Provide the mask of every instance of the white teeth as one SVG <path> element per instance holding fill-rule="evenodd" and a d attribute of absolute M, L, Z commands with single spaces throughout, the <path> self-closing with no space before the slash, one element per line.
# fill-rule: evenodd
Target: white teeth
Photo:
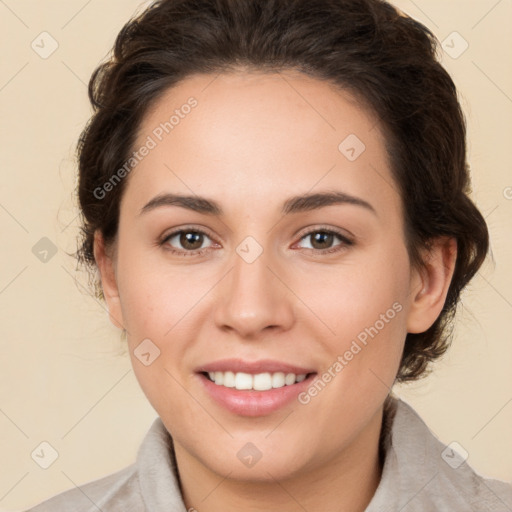
<path fill-rule="evenodd" d="M 224 380 L 223 384 L 225 387 L 229 387 L 231 388 L 235 387 L 235 374 L 232 372 L 230 372 L 229 371 L 224 373 Z M 217 384 L 216 380 L 215 383 Z"/>
<path fill-rule="evenodd" d="M 285 384 L 287 385 L 291 385 L 295 383 L 296 376 L 292 373 L 288 373 L 285 378 Z"/>
<path fill-rule="evenodd" d="M 272 388 L 272 378 L 270 373 L 263 373 L 261 374 L 257 374 L 253 376 L 253 389 L 260 391 L 268 390 Z"/>
<path fill-rule="evenodd" d="M 230 371 L 226 372 L 221 372 L 217 371 L 208 373 L 209 378 L 217 385 L 221 385 L 230 388 L 235 388 L 238 390 L 250 390 L 263 391 L 275 388 L 280 388 L 286 385 L 288 386 L 300 382 L 304 381 L 307 375 L 305 374 L 283 373 L 283 372 L 251 374 L 240 372 L 235 373 Z"/>
<path fill-rule="evenodd" d="M 285 374 L 281 372 L 277 372 L 272 375 L 272 387 L 275 388 L 279 388 L 284 386 L 285 384 Z"/>
<path fill-rule="evenodd" d="M 235 376 L 235 388 L 239 390 L 248 390 L 252 389 L 253 383 L 253 379 L 252 375 L 246 373 L 238 372 Z"/>

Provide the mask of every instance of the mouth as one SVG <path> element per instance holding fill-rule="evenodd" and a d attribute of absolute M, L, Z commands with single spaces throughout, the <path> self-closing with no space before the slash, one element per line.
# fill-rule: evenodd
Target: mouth
<path fill-rule="evenodd" d="M 245 362 L 233 359 L 214 362 L 196 369 L 196 373 L 207 396 L 224 409 L 240 416 L 262 416 L 270 414 L 293 402 L 301 391 L 305 390 L 311 384 L 317 373 L 312 369 L 269 360 L 252 362 Z"/>
<path fill-rule="evenodd" d="M 300 374 L 279 372 L 266 372 L 253 374 L 242 372 L 224 371 L 217 371 L 215 372 L 201 372 L 205 377 L 218 386 L 240 390 L 264 391 L 281 388 L 285 386 L 290 386 L 302 382 L 314 373 L 304 373 Z"/>

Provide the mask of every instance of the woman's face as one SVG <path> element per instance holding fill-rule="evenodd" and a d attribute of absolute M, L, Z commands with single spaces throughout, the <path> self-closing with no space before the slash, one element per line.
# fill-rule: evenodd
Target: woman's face
<path fill-rule="evenodd" d="M 232 478 L 266 480 L 311 472 L 338 458 L 348 461 L 365 450 L 380 428 L 381 407 L 395 379 L 407 331 L 426 327 L 415 316 L 414 299 L 421 285 L 419 276 L 411 268 L 405 244 L 401 200 L 393 179 L 378 122 L 350 96 L 325 83 L 294 73 L 269 74 L 242 72 L 217 76 L 195 75 L 167 92 L 144 117 L 135 146 L 137 166 L 130 172 L 121 205 L 115 269 L 115 286 L 104 285 L 112 319 L 126 329 L 133 367 L 141 387 L 173 437 L 178 454 L 201 467 Z"/>

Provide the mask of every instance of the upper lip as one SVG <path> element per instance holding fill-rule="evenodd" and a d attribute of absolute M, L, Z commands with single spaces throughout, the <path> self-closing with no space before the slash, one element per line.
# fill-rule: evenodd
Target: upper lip
<path fill-rule="evenodd" d="M 239 359 L 224 359 L 202 365 L 196 369 L 196 373 L 207 372 L 222 372 L 231 371 L 235 373 L 240 372 L 251 374 L 284 372 L 282 373 L 293 373 L 297 375 L 315 373 L 314 369 L 302 367 L 280 361 L 267 359 L 263 360 L 250 361 L 246 361 Z"/>

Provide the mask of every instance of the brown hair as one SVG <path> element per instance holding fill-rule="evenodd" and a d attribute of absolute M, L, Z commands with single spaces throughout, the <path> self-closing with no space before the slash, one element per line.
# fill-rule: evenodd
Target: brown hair
<path fill-rule="evenodd" d="M 432 326 L 423 333 L 407 335 L 397 381 L 414 380 L 425 374 L 429 363 L 444 353 L 450 343 L 450 329 L 460 293 L 484 261 L 488 248 L 488 232 L 484 219 L 469 197 L 469 171 L 466 159 L 466 128 L 454 83 L 437 58 L 438 42 L 432 33 L 420 23 L 400 13 L 388 3 L 380 0 L 159 0 L 125 25 L 117 37 L 111 58 L 96 69 L 89 82 L 89 96 L 95 112 L 81 136 L 78 145 L 79 171 L 78 197 L 82 214 L 81 240 L 76 256 L 81 263 L 95 270 L 93 247 L 95 230 L 100 230 L 108 247 L 116 239 L 121 199 L 126 180 L 113 187 L 106 200 L 97 197 L 96 190 L 111 179 L 129 158 L 140 123 L 148 109 L 166 90 L 193 73 L 216 73 L 243 68 L 266 71 L 297 70 L 315 78 L 328 81 L 355 94 L 378 115 L 386 140 L 393 174 L 404 204 L 407 245 L 412 264 L 421 265 L 420 250 L 436 237 L 447 236 L 456 238 L 458 251 L 454 274 L 443 310 Z M 96 281 L 96 294 L 102 298 L 101 285 Z"/>

